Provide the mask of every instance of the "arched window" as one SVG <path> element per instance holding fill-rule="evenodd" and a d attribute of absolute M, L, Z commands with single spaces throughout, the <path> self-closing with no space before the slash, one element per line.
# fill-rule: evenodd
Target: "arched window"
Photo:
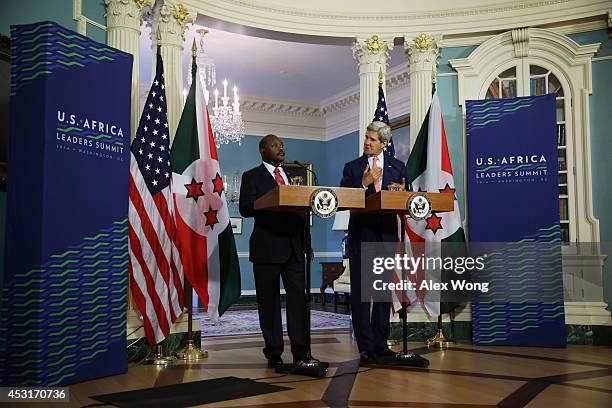
<path fill-rule="evenodd" d="M 569 209 L 570 205 L 568 191 L 568 183 L 573 182 L 573 178 L 568 176 L 567 134 L 566 117 L 566 98 L 562 84 L 552 71 L 539 65 L 529 64 L 528 75 L 517 76 L 517 66 L 506 69 L 495 77 L 488 86 L 485 99 L 513 98 L 517 96 L 517 80 L 522 83 L 520 89 L 528 90 L 528 94 L 520 96 L 533 96 L 554 93 L 556 98 L 557 144 L 559 168 L 558 178 L 561 237 L 562 241 L 570 242 L 570 230 L 574 230 L 571 224 Z"/>
<path fill-rule="evenodd" d="M 555 93 L 557 100 L 557 132 L 559 171 L 558 176 L 562 239 L 566 242 L 600 242 L 598 219 L 593 216 L 589 129 L 588 97 L 592 91 L 591 74 L 591 60 L 600 44 L 579 45 L 563 35 L 545 29 L 529 28 L 505 32 L 489 39 L 483 43 L 466 58 L 448 60 L 458 74 L 458 84 L 459 102 L 465 115 L 465 100 L 517 97 Z"/>

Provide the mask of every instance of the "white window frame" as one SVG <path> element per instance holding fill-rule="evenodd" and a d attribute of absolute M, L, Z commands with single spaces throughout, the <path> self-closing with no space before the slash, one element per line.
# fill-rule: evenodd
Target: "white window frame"
<path fill-rule="evenodd" d="M 568 182 L 568 208 L 570 224 L 570 242 L 600 242 L 599 222 L 593 215 L 589 112 L 589 96 L 592 92 L 592 76 L 591 61 L 600 44 L 579 45 L 565 36 L 548 30 L 535 28 L 523 28 L 502 33 L 485 41 L 466 58 L 448 60 L 458 74 L 458 89 L 459 103 L 462 107 L 465 124 L 465 100 L 480 100 L 485 98 L 488 87 L 495 77 L 509 68 L 516 67 L 517 87 L 517 96 L 525 96 L 530 94 L 529 83 L 529 65 L 537 65 L 551 71 L 557 78 L 563 87 L 565 98 L 566 134 Z"/>

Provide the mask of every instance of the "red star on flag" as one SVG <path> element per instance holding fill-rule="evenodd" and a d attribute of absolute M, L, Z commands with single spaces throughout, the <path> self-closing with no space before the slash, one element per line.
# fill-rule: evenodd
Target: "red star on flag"
<path fill-rule="evenodd" d="M 442 218 L 437 216 L 436 214 L 432 214 L 426 221 L 427 224 L 425 228 L 431 230 L 434 234 L 439 230 L 444 228 L 441 225 Z"/>
<path fill-rule="evenodd" d="M 204 214 L 206 218 L 206 226 L 210 226 L 212 230 L 213 228 L 214 230 L 214 225 L 218 223 L 219 222 L 217 216 L 217 214 L 218 210 L 213 210 L 211 206 L 209 206 L 209 210 L 205 212 L 204 213 Z"/>
<path fill-rule="evenodd" d="M 185 184 L 185 188 L 186 187 L 188 191 L 186 197 L 187 198 L 193 198 L 196 203 L 199 197 L 204 195 L 203 189 L 202 188 L 203 182 L 197 182 L 193 177 L 192 180 L 190 184 Z"/>
<path fill-rule="evenodd" d="M 456 189 L 450 187 L 448 183 L 447 182 L 445 186 L 443 189 L 439 189 L 439 192 L 442 193 L 452 193 L 454 198 L 455 199 L 456 199 L 455 194 Z"/>
<path fill-rule="evenodd" d="M 218 193 L 220 197 L 224 189 L 224 184 L 222 179 L 218 172 L 215 177 L 216 178 L 212 179 L 213 187 L 213 192 L 214 192 Z"/>

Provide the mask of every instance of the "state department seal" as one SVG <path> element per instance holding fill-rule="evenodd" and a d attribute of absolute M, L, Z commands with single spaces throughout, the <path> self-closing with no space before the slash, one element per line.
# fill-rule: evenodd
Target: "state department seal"
<path fill-rule="evenodd" d="M 407 203 L 407 207 L 409 216 L 415 220 L 422 220 L 428 217 L 431 213 L 432 206 L 429 198 L 424 194 L 420 193 L 416 193 L 410 197 Z"/>
<path fill-rule="evenodd" d="M 334 215 L 337 210 L 339 205 L 338 200 L 336 193 L 332 190 L 328 188 L 319 188 L 312 193 L 310 197 L 311 206 L 312 212 L 316 215 L 321 218 L 328 218 Z"/>

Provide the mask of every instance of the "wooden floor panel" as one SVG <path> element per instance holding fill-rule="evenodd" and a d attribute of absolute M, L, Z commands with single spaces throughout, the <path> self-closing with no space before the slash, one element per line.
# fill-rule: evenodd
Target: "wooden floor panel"
<path fill-rule="evenodd" d="M 580 408 L 609 407 L 612 405 L 612 396 L 608 393 L 591 391 L 558 385 L 550 385 L 533 399 L 526 407 L 531 408 Z"/>
<path fill-rule="evenodd" d="M 612 400 L 612 349 L 592 346 L 570 346 L 564 349 L 520 347 L 486 347 L 461 344 L 449 350 L 427 350 L 422 344 L 410 343 L 410 349 L 417 350 L 432 362 L 428 368 L 360 366 L 356 346 L 347 330 L 332 330 L 313 333 L 312 349 L 315 357 L 331 363 L 327 379 L 316 379 L 294 375 L 282 376 L 267 368 L 261 349 L 264 345 L 260 335 L 205 338 L 202 347 L 209 351 L 209 358 L 199 364 L 170 366 L 166 368 L 132 364 L 127 374 L 80 383 L 70 387 L 71 399 L 70 404 L 49 404 L 45 406 L 78 407 L 97 403 L 88 396 L 230 376 L 256 379 L 292 388 L 287 391 L 221 402 L 206 407 L 254 408 L 263 406 L 281 408 L 360 407 L 467 408 L 503 406 L 508 408 L 533 407 L 549 408 L 609 407 Z M 286 362 L 292 361 L 288 342 L 283 357 Z M 18 408 L 28 406 L 24 404 L 12 404 Z"/>

